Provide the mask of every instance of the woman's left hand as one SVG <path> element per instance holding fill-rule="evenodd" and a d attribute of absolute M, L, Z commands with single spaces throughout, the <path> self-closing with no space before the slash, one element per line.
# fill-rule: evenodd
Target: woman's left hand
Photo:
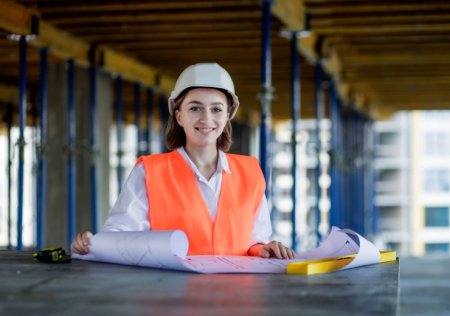
<path fill-rule="evenodd" d="M 285 246 L 280 242 L 272 241 L 266 244 L 258 244 L 251 247 L 249 251 L 249 255 L 258 256 L 265 258 L 274 257 L 280 259 L 295 259 L 295 252 L 291 249 Z"/>

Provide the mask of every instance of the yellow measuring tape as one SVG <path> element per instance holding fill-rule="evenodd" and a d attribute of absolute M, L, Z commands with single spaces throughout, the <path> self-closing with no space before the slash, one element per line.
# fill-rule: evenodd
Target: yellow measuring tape
<path fill-rule="evenodd" d="M 349 255 L 337 257 L 320 259 L 301 262 L 297 262 L 288 264 L 287 269 L 287 274 L 303 274 L 307 275 L 314 274 L 325 273 L 339 270 L 350 263 L 356 256 L 356 254 L 352 254 L 354 255 Z M 396 251 L 380 251 L 380 263 L 392 261 L 396 260 Z"/>

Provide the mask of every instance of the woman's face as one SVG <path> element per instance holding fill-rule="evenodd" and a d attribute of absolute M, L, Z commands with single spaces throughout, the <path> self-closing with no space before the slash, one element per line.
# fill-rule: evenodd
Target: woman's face
<path fill-rule="evenodd" d="M 186 136 L 186 146 L 204 147 L 211 146 L 216 147 L 216 141 L 222 133 L 225 126 L 229 118 L 227 97 L 224 93 L 216 89 L 208 88 L 196 88 L 189 91 L 181 104 L 180 109 L 175 111 L 176 118 L 179 125 L 184 129 Z"/>

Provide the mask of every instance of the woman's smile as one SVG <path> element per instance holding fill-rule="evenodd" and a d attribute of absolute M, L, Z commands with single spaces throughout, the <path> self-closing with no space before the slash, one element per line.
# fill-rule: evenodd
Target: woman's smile
<path fill-rule="evenodd" d="M 228 106 L 228 101 L 226 95 L 222 92 L 216 89 L 206 88 L 197 88 L 188 92 L 179 109 L 175 113 L 178 124 L 183 128 L 186 136 L 186 146 L 202 147 L 209 146 L 216 148 L 216 143 L 223 131 L 225 126 L 229 119 Z"/>

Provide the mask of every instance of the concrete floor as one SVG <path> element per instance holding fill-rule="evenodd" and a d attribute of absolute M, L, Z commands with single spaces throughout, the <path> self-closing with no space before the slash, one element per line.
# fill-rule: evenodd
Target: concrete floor
<path fill-rule="evenodd" d="M 327 274 L 310 276 L 292 275 L 259 275 L 255 274 L 207 275 L 159 270 L 80 261 L 75 260 L 67 264 L 47 264 L 34 262 L 30 252 L 0 251 L 0 315 L 208 315 L 422 315 L 450 315 L 450 258 L 412 259 L 402 259 L 400 265 L 396 262 L 376 265 Z"/>

